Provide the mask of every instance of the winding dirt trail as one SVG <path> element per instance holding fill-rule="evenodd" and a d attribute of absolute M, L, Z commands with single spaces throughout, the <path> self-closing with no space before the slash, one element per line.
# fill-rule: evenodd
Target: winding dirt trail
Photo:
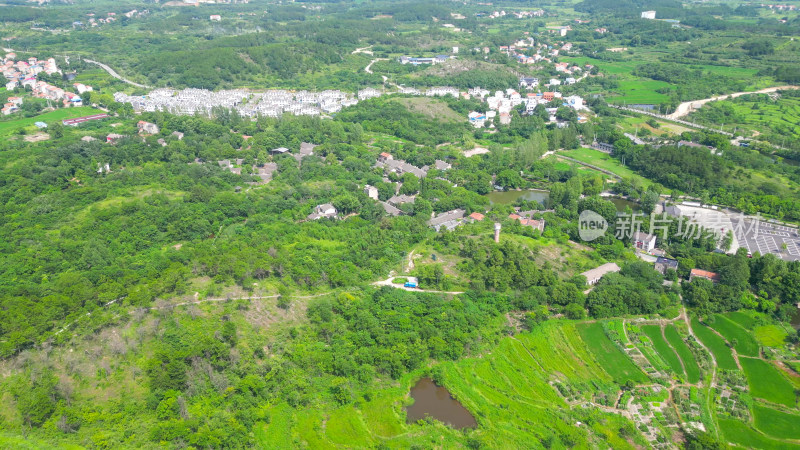
<path fill-rule="evenodd" d="M 681 103 L 672 114 L 667 115 L 668 118 L 675 119 L 685 116 L 704 105 L 704 104 L 712 101 L 723 100 L 731 98 L 735 98 L 743 95 L 754 94 L 769 93 L 781 90 L 799 89 L 798 86 L 786 85 L 784 86 L 772 87 L 750 92 L 739 92 L 731 94 L 717 96 L 705 99 L 690 101 Z"/>
<path fill-rule="evenodd" d="M 131 85 L 146 89 L 151 87 L 146 85 L 145 85 L 134 82 L 125 78 L 120 75 L 113 69 L 107 65 L 100 62 L 84 58 L 83 60 L 86 62 L 97 65 L 110 74 L 111 76 Z"/>

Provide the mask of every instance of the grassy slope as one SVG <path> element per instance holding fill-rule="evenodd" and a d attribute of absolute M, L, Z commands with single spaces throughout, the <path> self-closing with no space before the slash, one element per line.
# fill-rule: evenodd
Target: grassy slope
<path fill-rule="evenodd" d="M 405 106 L 411 112 L 421 114 L 429 118 L 442 122 L 451 123 L 466 122 L 468 117 L 460 115 L 448 106 L 447 103 L 440 99 L 425 97 L 414 97 L 412 98 L 397 98 L 395 101 Z"/>
<path fill-rule="evenodd" d="M 558 153 L 582 162 L 596 166 L 611 172 L 623 178 L 635 178 L 640 180 L 644 186 L 649 186 L 652 182 L 639 175 L 629 168 L 623 165 L 616 159 L 604 153 L 593 149 L 584 148 L 562 151 Z"/>

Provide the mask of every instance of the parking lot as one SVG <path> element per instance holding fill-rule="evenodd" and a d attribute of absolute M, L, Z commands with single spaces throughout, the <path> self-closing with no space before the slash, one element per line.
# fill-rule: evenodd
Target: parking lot
<path fill-rule="evenodd" d="M 781 225 L 772 224 L 762 221 L 756 222 L 747 218 L 741 222 L 737 219 L 732 219 L 732 223 L 736 232 L 736 238 L 740 246 L 747 248 L 748 252 L 752 254 L 759 253 L 763 255 L 770 253 L 782 259 L 790 261 L 800 260 L 800 236 L 797 229 Z"/>

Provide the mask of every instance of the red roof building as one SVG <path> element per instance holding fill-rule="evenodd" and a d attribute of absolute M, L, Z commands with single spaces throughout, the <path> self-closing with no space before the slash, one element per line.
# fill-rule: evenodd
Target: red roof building
<path fill-rule="evenodd" d="M 706 279 L 714 283 L 718 283 L 720 280 L 719 274 L 712 272 L 704 270 L 698 269 L 692 269 L 690 273 L 689 281 L 691 282 L 694 278 L 701 278 Z"/>

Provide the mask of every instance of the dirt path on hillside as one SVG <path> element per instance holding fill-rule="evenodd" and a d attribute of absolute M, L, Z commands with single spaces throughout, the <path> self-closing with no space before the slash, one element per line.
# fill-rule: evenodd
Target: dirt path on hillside
<path fill-rule="evenodd" d="M 387 61 L 390 59 L 384 58 L 376 58 L 372 60 L 371 60 L 369 64 L 366 66 L 364 70 L 366 73 L 373 74 L 371 67 L 375 62 L 382 61 Z"/>
<path fill-rule="evenodd" d="M 125 78 L 120 75 L 113 69 L 107 65 L 93 60 L 87 59 L 83 59 L 83 61 L 93 64 L 98 66 L 110 74 L 111 76 L 131 85 L 142 88 L 150 88 L 150 86 L 145 85 L 134 82 Z"/>
<path fill-rule="evenodd" d="M 672 114 L 667 115 L 668 118 L 675 119 L 685 116 L 704 105 L 704 104 L 712 101 L 723 100 L 731 98 L 735 98 L 743 95 L 754 94 L 769 93 L 781 90 L 798 89 L 798 86 L 784 85 L 786 86 L 781 86 L 762 89 L 757 91 L 745 92 L 739 92 L 731 94 L 717 96 L 705 99 L 690 101 L 681 103 Z"/>

